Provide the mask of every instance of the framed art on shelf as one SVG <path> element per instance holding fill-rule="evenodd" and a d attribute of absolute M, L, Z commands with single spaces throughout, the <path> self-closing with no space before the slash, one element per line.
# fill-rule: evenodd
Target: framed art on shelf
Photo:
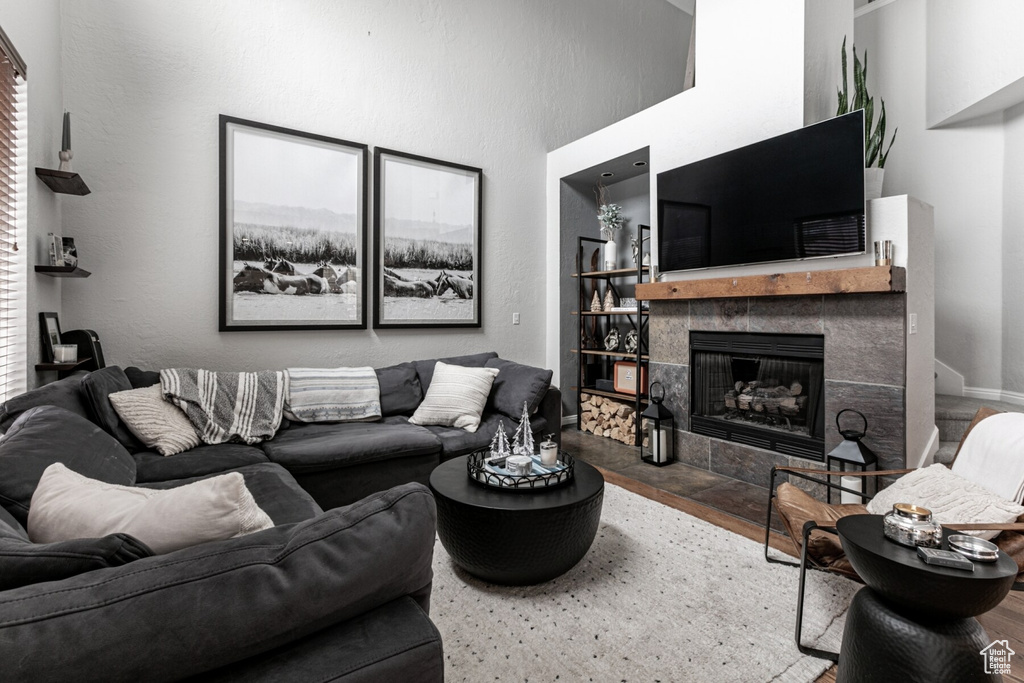
<path fill-rule="evenodd" d="M 374 328 L 452 328 L 481 326 L 481 249 L 482 169 L 380 148 L 374 150 L 374 193 L 375 275 Z"/>
<path fill-rule="evenodd" d="M 40 332 L 44 351 L 43 356 L 44 362 L 54 362 L 54 346 L 61 344 L 61 331 L 57 312 L 39 312 L 40 324 Z"/>
<path fill-rule="evenodd" d="M 219 331 L 326 329 L 366 329 L 367 187 L 368 149 L 367 145 L 220 115 L 220 192 Z"/>

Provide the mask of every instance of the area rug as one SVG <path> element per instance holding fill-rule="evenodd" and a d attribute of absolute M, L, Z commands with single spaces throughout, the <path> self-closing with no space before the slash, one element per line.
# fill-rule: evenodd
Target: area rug
<path fill-rule="evenodd" d="M 575 568 L 551 582 L 529 587 L 500 587 L 478 580 L 453 564 L 440 542 L 436 542 L 431 615 L 443 638 L 447 681 L 593 681 L 604 682 L 663 681 L 813 682 L 830 663 L 800 654 L 793 639 L 799 570 L 765 562 L 762 545 L 611 484 L 606 486 L 601 526 L 591 550 Z M 859 584 L 820 572 L 809 572 L 803 638 L 827 650 L 838 651 L 846 609 Z"/>

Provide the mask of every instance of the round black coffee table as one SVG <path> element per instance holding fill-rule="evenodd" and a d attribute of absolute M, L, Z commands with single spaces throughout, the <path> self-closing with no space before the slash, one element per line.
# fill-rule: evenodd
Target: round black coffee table
<path fill-rule="evenodd" d="M 867 585 L 855 595 L 847 615 L 837 675 L 837 683 L 884 680 L 917 681 L 983 681 L 1000 680 L 997 675 L 987 673 L 981 650 L 990 644 L 990 639 L 974 617 L 997 606 L 1008 593 L 1018 572 L 1017 564 L 1004 552 L 994 563 L 975 562 L 973 572 L 926 564 L 917 557 L 916 549 L 902 546 L 884 537 L 881 515 L 854 515 L 839 519 L 836 524 L 843 548 L 854 569 Z M 945 528 L 942 549 L 949 550 L 947 536 L 956 533 Z"/>
<path fill-rule="evenodd" d="M 471 481 L 467 473 L 467 456 L 461 456 L 443 463 L 432 471 L 429 482 L 438 508 L 438 533 L 442 544 L 456 563 L 471 574 L 492 583 L 510 585 L 529 585 L 551 580 L 572 568 L 588 551 L 597 533 L 603 501 L 604 479 L 591 465 L 575 460 L 575 477 L 569 483 L 547 489 L 521 491 L 496 489 Z"/>

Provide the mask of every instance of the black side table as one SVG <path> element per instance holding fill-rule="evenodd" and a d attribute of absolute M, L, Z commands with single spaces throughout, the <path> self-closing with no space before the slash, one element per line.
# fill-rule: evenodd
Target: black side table
<path fill-rule="evenodd" d="M 1009 592 L 1018 571 L 1016 563 L 1003 552 L 995 563 L 975 562 L 975 572 L 928 565 L 918 558 L 916 549 L 904 547 L 885 538 L 881 515 L 855 515 L 839 519 L 836 524 L 843 548 L 854 569 L 867 585 L 856 594 L 848 611 L 837 673 L 837 683 L 877 681 L 952 681 L 961 682 L 1002 680 L 1000 676 L 985 673 L 985 662 L 980 652 L 991 640 L 974 617 L 997 606 Z M 949 549 L 946 538 L 954 532 L 944 529 L 943 549 Z"/>
<path fill-rule="evenodd" d="M 461 456 L 443 463 L 432 471 L 429 481 L 438 509 L 438 534 L 443 545 L 455 562 L 470 573 L 489 582 L 508 585 L 529 585 L 551 580 L 572 568 L 588 551 L 597 533 L 603 501 L 604 483 L 602 475 L 591 466 L 576 459 L 574 477 L 569 483 L 547 489 L 529 490 L 500 490 L 471 481 L 467 473 L 467 456 Z"/>

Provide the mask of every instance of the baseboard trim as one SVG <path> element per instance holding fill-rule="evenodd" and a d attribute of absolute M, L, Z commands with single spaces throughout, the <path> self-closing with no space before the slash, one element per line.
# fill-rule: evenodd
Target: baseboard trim
<path fill-rule="evenodd" d="M 964 396 L 985 400 L 1000 401 L 1011 403 L 1019 405 L 1024 405 L 1024 393 L 1010 391 L 997 389 L 992 389 L 980 387 L 971 387 L 965 386 L 963 392 Z"/>

